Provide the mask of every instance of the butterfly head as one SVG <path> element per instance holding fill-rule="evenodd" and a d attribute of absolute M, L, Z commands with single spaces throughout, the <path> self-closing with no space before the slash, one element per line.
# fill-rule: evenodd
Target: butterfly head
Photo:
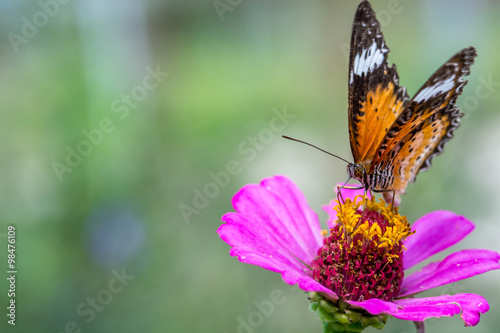
<path fill-rule="evenodd" d="M 364 184 L 364 180 L 367 173 L 363 165 L 362 164 L 354 163 L 349 163 L 347 166 L 347 171 L 349 178 L 352 178 L 358 180 L 363 184 Z"/>

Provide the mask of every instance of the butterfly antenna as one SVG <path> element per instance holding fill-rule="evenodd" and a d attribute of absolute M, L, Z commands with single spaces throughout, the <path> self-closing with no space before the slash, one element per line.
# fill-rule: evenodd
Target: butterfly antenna
<path fill-rule="evenodd" d="M 321 151 L 327 154 L 335 157 L 347 163 L 347 164 L 351 164 L 352 163 L 338 156 L 320 148 L 314 145 L 304 141 L 293 138 L 283 135 L 282 136 L 283 138 L 287 139 L 301 143 L 308 145 Z"/>

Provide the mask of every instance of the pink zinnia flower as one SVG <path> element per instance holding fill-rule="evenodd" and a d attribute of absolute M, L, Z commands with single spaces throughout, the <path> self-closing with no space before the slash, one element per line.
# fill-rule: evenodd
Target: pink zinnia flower
<path fill-rule="evenodd" d="M 224 223 L 218 230 L 220 237 L 231 246 L 230 255 L 235 256 L 242 262 L 257 265 L 269 270 L 281 273 L 285 282 L 291 285 L 298 284 L 300 288 L 309 293 L 312 308 L 323 321 L 326 331 L 361 329 L 371 325 L 379 328 L 383 326 L 388 315 L 404 320 L 419 322 L 432 317 L 453 316 L 459 313 L 466 326 L 474 326 L 480 321 L 480 314 L 490 310 L 487 301 L 480 295 L 465 293 L 432 297 L 413 298 L 418 293 L 477 275 L 500 267 L 500 255 L 493 251 L 478 249 L 458 251 L 405 277 L 404 271 L 460 241 L 474 229 L 474 224 L 463 217 L 448 211 L 436 211 L 419 218 L 411 228 L 405 217 L 400 215 L 396 209 L 389 209 L 383 201 L 377 203 L 374 199 L 362 200 L 354 195 L 363 192 L 343 190 L 344 203 L 339 207 L 334 202 L 324 208 L 330 216 L 328 223 L 329 231 L 321 231 L 317 215 L 308 205 L 304 196 L 290 180 L 282 176 L 264 179 L 260 184 L 246 185 L 234 196 L 232 202 L 236 212 L 227 213 L 221 218 Z"/>

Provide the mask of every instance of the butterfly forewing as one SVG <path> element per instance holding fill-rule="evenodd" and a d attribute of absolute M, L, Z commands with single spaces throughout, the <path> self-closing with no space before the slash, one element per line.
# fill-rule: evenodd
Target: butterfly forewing
<path fill-rule="evenodd" d="M 459 126 L 459 119 L 462 115 L 454 104 L 466 83 L 464 76 L 468 75 L 476 53 L 473 47 L 462 50 L 442 66 L 423 86 L 393 124 L 384 138 L 371 164 L 370 174 L 382 175 L 374 185 L 374 189 L 389 189 L 394 190 L 398 193 L 404 193 L 407 184 L 414 181 L 418 172 L 429 167 L 433 157 L 441 153 L 444 145 L 453 135 L 454 130 Z"/>
<path fill-rule="evenodd" d="M 387 61 L 389 49 L 386 45 L 380 26 L 368 1 L 362 1 L 358 7 L 355 17 L 352 34 L 349 68 L 349 132 L 351 148 L 355 164 L 359 163 L 369 166 L 387 131 L 402 111 L 408 99 L 405 89 L 398 86 L 398 76 L 395 66 L 389 67 Z"/>

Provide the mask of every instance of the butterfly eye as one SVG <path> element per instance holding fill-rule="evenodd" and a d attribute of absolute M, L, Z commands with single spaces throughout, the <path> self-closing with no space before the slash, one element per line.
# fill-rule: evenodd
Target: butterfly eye
<path fill-rule="evenodd" d="M 355 172 L 356 177 L 361 178 L 362 178 L 365 172 L 364 168 L 360 165 L 357 165 Z"/>

